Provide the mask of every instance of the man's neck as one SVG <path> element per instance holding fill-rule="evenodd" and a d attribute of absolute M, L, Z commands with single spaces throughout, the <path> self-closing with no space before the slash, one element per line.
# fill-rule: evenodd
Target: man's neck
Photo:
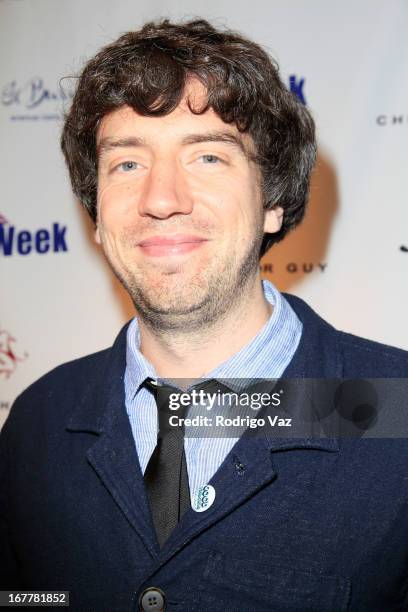
<path fill-rule="evenodd" d="M 231 308 L 223 317 L 206 327 L 205 332 L 201 329 L 197 331 L 163 333 L 159 330 L 152 330 L 140 317 L 139 322 L 141 343 L 140 350 L 149 362 L 153 364 L 157 373 L 160 377 L 173 379 L 178 378 L 189 379 L 202 377 L 227 360 L 248 344 L 258 333 L 268 320 L 272 312 L 272 306 L 265 298 L 260 280 L 254 284 L 253 290 L 240 299 L 236 299 Z"/>

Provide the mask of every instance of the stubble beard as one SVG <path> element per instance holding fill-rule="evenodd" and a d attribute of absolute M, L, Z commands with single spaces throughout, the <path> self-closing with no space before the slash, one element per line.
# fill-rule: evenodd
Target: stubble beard
<path fill-rule="evenodd" d="M 138 314 L 146 325 L 157 334 L 171 332 L 175 334 L 186 335 L 207 330 L 221 320 L 241 302 L 245 300 L 247 290 L 254 281 L 259 268 L 259 255 L 263 237 L 263 231 L 259 226 L 252 240 L 248 238 L 249 247 L 238 262 L 236 254 L 233 260 L 224 260 L 222 267 L 218 268 L 213 265 L 207 276 L 201 272 L 182 281 L 177 271 L 169 275 L 175 278 L 173 287 L 162 283 L 153 290 L 148 285 L 148 278 L 142 272 L 129 266 L 123 271 L 113 264 L 105 250 L 105 255 L 112 270 L 130 296 Z"/>

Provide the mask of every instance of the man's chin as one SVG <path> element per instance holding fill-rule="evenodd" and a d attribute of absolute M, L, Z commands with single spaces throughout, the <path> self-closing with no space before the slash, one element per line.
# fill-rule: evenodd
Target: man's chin
<path fill-rule="evenodd" d="M 157 292 L 148 291 L 148 292 L 138 290 L 134 291 L 130 291 L 133 301 L 137 310 L 142 314 L 152 313 L 156 315 L 160 315 L 170 317 L 178 317 L 199 311 L 207 304 L 210 299 L 208 293 L 186 295 L 185 288 L 179 285 L 176 290 L 167 290 L 163 288 Z"/>
<path fill-rule="evenodd" d="M 138 314 L 142 321 L 149 327 L 157 332 L 169 332 L 185 334 L 196 332 L 203 329 L 208 323 L 208 318 L 206 315 L 206 308 L 199 304 L 190 304 L 176 305 L 172 304 L 164 305 L 140 303 L 135 303 L 135 307 Z"/>

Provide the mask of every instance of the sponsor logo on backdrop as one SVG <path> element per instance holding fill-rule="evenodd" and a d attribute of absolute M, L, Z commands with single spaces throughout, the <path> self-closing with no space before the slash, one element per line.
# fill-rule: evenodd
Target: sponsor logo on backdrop
<path fill-rule="evenodd" d="M 324 273 L 327 267 L 327 263 L 323 263 L 303 262 L 289 262 L 278 267 L 271 263 L 260 264 L 260 271 L 263 273 L 267 273 L 272 274 L 278 272 L 284 271 L 291 274 L 302 273 L 306 274 L 311 273 L 316 271 L 322 273 Z"/>
<path fill-rule="evenodd" d="M 20 349 L 15 348 L 16 340 L 7 330 L 0 328 L 0 376 L 6 377 L 6 379 L 10 377 L 16 369 L 18 363 L 24 361 L 28 356 L 28 352 L 21 353 Z"/>
<path fill-rule="evenodd" d="M 387 127 L 404 126 L 402 125 L 408 126 L 408 114 L 394 113 L 396 114 L 381 114 L 376 117 L 376 125 L 383 127 Z"/>
<path fill-rule="evenodd" d="M 67 226 L 56 222 L 52 223 L 49 228 L 42 227 L 32 231 L 24 229 L 20 229 L 15 226 L 10 224 L 4 216 L 0 214 L 0 256 L 8 257 L 15 255 L 27 255 L 37 253 L 41 255 L 49 253 L 65 252 L 68 251 L 67 240 L 66 241 Z"/>
<path fill-rule="evenodd" d="M 303 89 L 304 87 L 305 77 L 299 78 L 295 75 L 289 75 L 289 87 L 291 92 L 296 95 L 300 102 L 305 105 L 307 104 Z"/>
<path fill-rule="evenodd" d="M 5 84 L 1 89 L 1 104 L 10 110 L 10 121 L 17 121 L 60 120 L 61 118 L 63 103 L 72 98 L 73 93 L 59 85 L 52 87 L 41 77 L 35 76 L 23 82 L 13 80 Z"/>

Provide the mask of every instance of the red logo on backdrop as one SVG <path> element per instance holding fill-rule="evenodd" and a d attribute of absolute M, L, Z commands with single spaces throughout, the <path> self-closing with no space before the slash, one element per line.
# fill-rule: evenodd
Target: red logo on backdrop
<path fill-rule="evenodd" d="M 5 330 L 0 328 L 0 375 L 6 376 L 4 377 L 8 379 L 15 370 L 18 362 L 24 361 L 28 357 L 28 353 L 25 352 L 22 356 L 18 355 L 13 345 L 16 343 L 16 339 L 11 334 Z"/>
<path fill-rule="evenodd" d="M 26 352 L 21 356 L 18 355 L 13 346 L 16 340 L 10 333 L 5 330 L 0 328 L 0 375 L 4 375 L 7 379 L 15 371 L 18 362 L 24 361 L 29 356 Z M 8 222 L 5 216 L 0 213 L 0 224 L 7 224 Z"/>

